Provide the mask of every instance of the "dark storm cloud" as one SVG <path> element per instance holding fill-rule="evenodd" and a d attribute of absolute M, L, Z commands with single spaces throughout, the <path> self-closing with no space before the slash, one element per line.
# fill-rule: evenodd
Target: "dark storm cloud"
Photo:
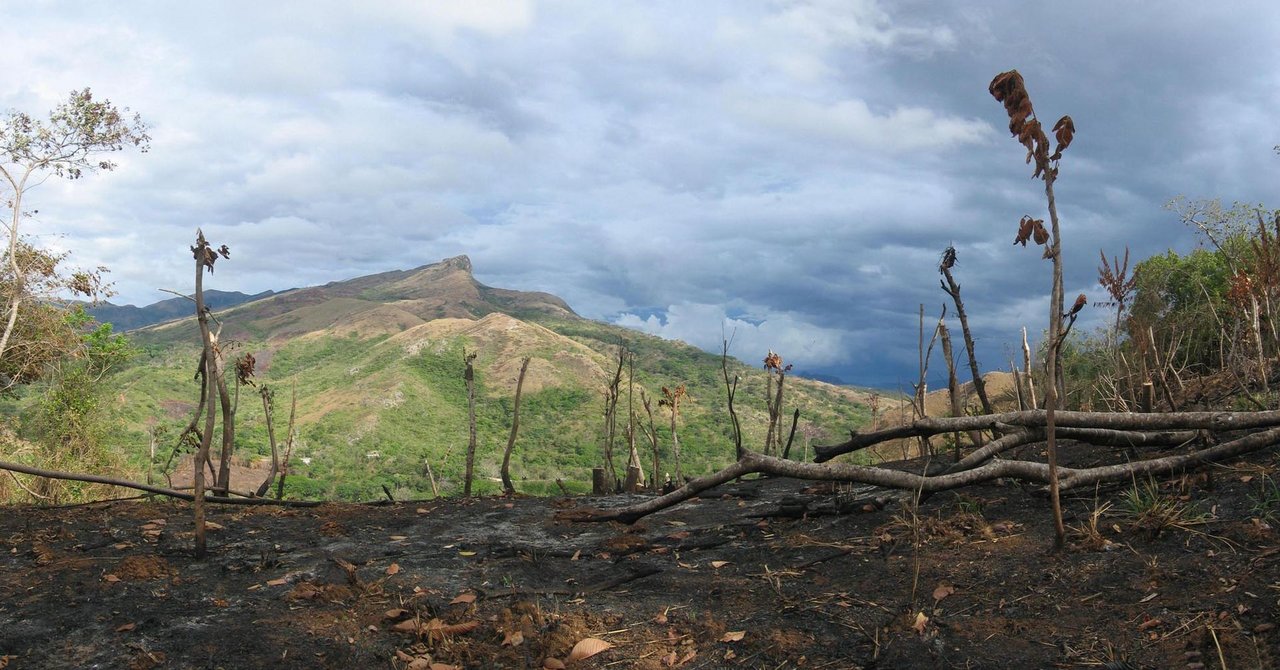
<path fill-rule="evenodd" d="M 304 13 L 268 3 L 77 5 L 52 2 L 0 10 L 6 72 L 25 73 L 0 88 L 0 104 L 36 111 L 85 84 L 144 113 L 156 137 L 150 155 L 124 157 L 117 173 L 41 187 L 39 225 L 84 264 L 108 263 L 125 300 L 145 304 L 186 279 L 186 247 L 196 225 L 237 252 L 216 287 L 254 291 L 306 285 L 469 254 L 486 284 L 557 293 L 583 314 L 717 349 L 723 333 L 736 332 L 735 352 L 752 362 L 772 347 L 802 368 L 869 383 L 912 378 L 919 304 L 933 319 L 946 296 L 937 287 L 936 260 L 947 245 L 957 246 L 961 281 L 985 365 L 1000 368 L 1025 325 L 1035 337 L 1047 319 L 1048 267 L 1036 251 L 1011 245 L 1019 216 L 1044 216 L 1042 184 L 1033 180 L 986 85 L 997 72 L 1018 67 L 1045 122 L 1070 113 L 1078 129 L 1057 185 L 1063 223 L 1068 293 L 1094 293 L 1098 250 L 1141 258 L 1169 247 L 1186 251 L 1195 240 L 1161 205 L 1176 194 L 1265 202 L 1276 176 L 1277 10 L 1265 3 L 941 3 L 814 0 L 748 3 L 467 2 L 312 3 Z"/>

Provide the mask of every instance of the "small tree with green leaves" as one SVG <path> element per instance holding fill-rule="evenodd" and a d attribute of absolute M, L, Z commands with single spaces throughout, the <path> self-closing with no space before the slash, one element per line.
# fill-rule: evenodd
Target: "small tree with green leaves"
<path fill-rule="evenodd" d="M 128 108 L 120 110 L 108 100 L 97 100 L 88 88 L 71 92 L 67 100 L 56 106 L 45 120 L 36 119 L 23 112 L 11 111 L 0 119 L 0 178 L 10 191 L 8 201 L 7 245 L 3 249 L 3 273 L 0 277 L 0 301 L 3 323 L 0 327 L 0 367 L 10 367 L 10 357 L 23 357 L 29 338 L 42 335 L 30 331 L 29 324 L 20 324 L 19 312 L 35 309 L 55 292 L 66 291 L 95 298 L 105 289 L 101 280 L 102 268 L 63 274 L 56 269 L 63 256 L 37 250 L 23 238 L 21 223 L 28 214 L 24 209 L 24 199 L 30 189 L 51 177 L 78 179 L 87 173 L 113 170 L 117 165 L 102 156 L 132 146 L 146 152 L 150 139 L 139 116 L 127 117 Z"/>

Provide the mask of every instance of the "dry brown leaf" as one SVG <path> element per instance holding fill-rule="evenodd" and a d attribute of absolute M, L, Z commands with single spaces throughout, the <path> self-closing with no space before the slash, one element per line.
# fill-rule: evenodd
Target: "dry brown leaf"
<path fill-rule="evenodd" d="M 387 610 L 384 614 L 384 618 L 393 620 L 400 619 L 408 615 L 409 611 L 402 608 L 395 608 Z"/>
<path fill-rule="evenodd" d="M 132 622 L 126 623 L 116 628 L 115 632 L 119 633 L 132 631 L 136 628 L 136 624 Z"/>
<path fill-rule="evenodd" d="M 106 574 L 103 578 L 104 581 L 111 583 L 115 583 L 120 581 L 120 579 L 117 575 L 111 574 Z"/>
<path fill-rule="evenodd" d="M 678 531 L 668 535 L 667 538 L 674 540 L 681 540 L 689 538 L 691 534 L 689 531 Z"/>
<path fill-rule="evenodd" d="M 400 570 L 400 566 L 396 563 L 392 562 L 387 568 L 385 573 L 390 576 L 397 574 Z"/>
<path fill-rule="evenodd" d="M 437 638 L 441 637 L 466 634 L 474 630 L 480 626 L 480 622 L 475 620 L 457 624 L 445 624 L 440 619 L 433 618 L 424 625 L 423 629 L 429 636 Z"/>
<path fill-rule="evenodd" d="M 596 638 L 584 638 L 575 645 L 566 659 L 566 663 L 571 663 L 591 657 L 613 647 L 612 643 Z"/>
<path fill-rule="evenodd" d="M 661 625 L 668 623 L 667 610 L 665 610 L 653 618 L 654 623 Z"/>
<path fill-rule="evenodd" d="M 566 666 L 562 661 L 553 657 L 549 657 L 543 660 L 543 666 L 544 670 L 564 670 Z"/>
<path fill-rule="evenodd" d="M 935 601 L 940 601 L 951 595 L 955 592 L 955 587 L 949 584 L 942 583 L 936 587 L 932 594 Z"/>
<path fill-rule="evenodd" d="M 1046 244 L 1050 238 L 1050 234 L 1044 226 L 1044 221 L 1038 219 L 1033 221 L 1033 238 L 1036 243 L 1040 245 Z"/>
<path fill-rule="evenodd" d="M 430 670 L 432 664 L 429 657 L 413 657 L 406 666 L 406 670 Z"/>
<path fill-rule="evenodd" d="M 730 561 L 720 560 L 712 561 L 710 564 L 713 568 L 718 569 L 730 563 Z"/>
<path fill-rule="evenodd" d="M 218 523 L 210 521 L 206 521 L 205 526 L 206 530 L 215 531 L 224 529 L 224 526 Z"/>
<path fill-rule="evenodd" d="M 912 628 L 914 630 L 918 633 L 923 635 L 930 619 L 922 612 L 918 612 L 913 623 Z"/>
<path fill-rule="evenodd" d="M 575 561 L 579 560 L 581 554 L 581 550 L 579 549 L 575 551 L 570 560 Z"/>
<path fill-rule="evenodd" d="M 504 633 L 504 638 L 500 646 L 518 646 L 524 642 L 522 631 L 517 630 L 513 632 Z"/>
<path fill-rule="evenodd" d="M 1138 627 L 1138 631 L 1145 631 L 1159 625 L 1163 622 L 1158 618 L 1153 618 L 1143 621 Z"/>
<path fill-rule="evenodd" d="M 408 537 L 403 535 L 392 535 L 388 537 L 392 541 L 398 542 L 403 541 L 408 539 Z"/>
<path fill-rule="evenodd" d="M 676 663 L 677 666 L 683 665 L 689 662 L 694 659 L 697 655 L 697 650 L 691 650 L 680 658 Z"/>
<path fill-rule="evenodd" d="M 288 578 L 280 578 L 269 580 L 265 583 L 269 586 L 280 586 L 284 585 L 288 583 Z"/>
<path fill-rule="evenodd" d="M 1068 317 L 1079 313 L 1087 304 L 1087 298 L 1086 294 L 1082 293 L 1078 295 L 1078 297 L 1068 313 Z"/>
<path fill-rule="evenodd" d="M 669 667 L 673 667 L 677 660 L 677 654 L 673 651 L 668 654 L 662 657 L 661 661 L 664 666 Z"/>
<path fill-rule="evenodd" d="M 450 664 L 440 663 L 431 663 L 428 670 L 461 670 L 461 667 Z"/>
<path fill-rule="evenodd" d="M 476 596 L 474 593 L 464 592 L 455 597 L 449 604 L 469 604 L 475 602 Z"/>
<path fill-rule="evenodd" d="M 745 637 L 746 631 L 731 631 L 726 633 L 720 638 L 720 642 L 728 643 L 741 641 Z"/>
<path fill-rule="evenodd" d="M 413 661 L 417 657 L 406 654 L 403 650 L 397 649 L 395 653 L 396 658 L 403 662 L 408 663 Z"/>
<path fill-rule="evenodd" d="M 419 629 L 419 624 L 417 620 L 413 619 L 407 619 L 392 626 L 392 631 L 403 633 L 417 633 Z"/>

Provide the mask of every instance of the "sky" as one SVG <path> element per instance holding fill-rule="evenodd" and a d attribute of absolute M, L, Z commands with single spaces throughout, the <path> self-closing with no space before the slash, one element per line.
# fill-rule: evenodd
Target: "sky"
<path fill-rule="evenodd" d="M 1017 68 L 1045 125 L 1069 113 L 1077 130 L 1056 184 L 1068 302 L 1079 292 L 1099 301 L 1099 251 L 1141 257 L 1194 248 L 1198 240 L 1164 204 L 1178 195 L 1277 205 L 1280 81 L 1280 6 L 1270 2 L 950 2 L 857 0 L 656 2 L 387 0 L 376 2 L 82 2 L 35 0 L 0 4 L 0 108 L 42 114 L 83 86 L 142 115 L 153 137 L 149 153 L 116 153 L 117 169 L 72 182 L 50 179 L 27 194 L 25 204 L 40 211 L 22 226 L 43 245 L 72 251 L 72 264 L 109 267 L 119 303 L 145 305 L 191 289 L 190 245 L 197 227 L 233 252 L 206 287 L 249 292 L 314 285 L 468 254 L 479 280 L 491 286 L 556 293 L 580 314 L 715 350 L 732 334 L 734 356 L 757 364 L 771 348 L 799 369 L 860 384 L 902 389 L 917 375 L 920 304 L 933 322 L 948 296 L 939 289 L 937 260 L 950 244 L 983 368 L 1007 368 L 1026 326 L 1035 340 L 1047 324 L 1050 267 L 1037 250 L 1011 245 L 1021 216 L 1046 218 L 1044 196 L 987 85 L 1001 71 Z M 1089 308 L 1079 326 L 1090 330 L 1106 321 L 1106 310 Z"/>

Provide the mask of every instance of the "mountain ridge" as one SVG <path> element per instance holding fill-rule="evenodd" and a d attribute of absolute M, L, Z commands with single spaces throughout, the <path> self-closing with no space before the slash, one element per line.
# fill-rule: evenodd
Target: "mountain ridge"
<path fill-rule="evenodd" d="M 559 478 L 574 486 L 589 481 L 590 468 L 598 464 L 605 434 L 602 401 L 618 364 L 618 347 L 624 344 L 635 357 L 620 388 L 617 465 L 625 466 L 629 449 L 623 428 L 633 410 L 640 424 L 649 424 L 642 400 L 650 400 L 661 451 L 671 446 L 669 410 L 658 405 L 662 388 L 687 387 L 677 420 L 685 474 L 704 474 L 733 461 L 732 428 L 725 403 L 721 357 L 685 344 L 579 316 L 562 300 L 550 294 L 489 287 L 475 280 L 469 257 L 458 256 L 435 263 L 277 293 L 217 310 L 221 348 L 229 360 L 251 353 L 256 361 L 255 383 L 276 393 L 278 437 L 291 389 L 297 388 L 298 446 L 290 482 L 299 497 L 368 499 L 387 486 L 399 498 L 457 489 L 467 437 L 467 391 L 463 380 L 464 354 L 475 353 L 479 477 L 494 477 L 508 433 L 514 391 L 522 358 L 531 358 L 522 396 L 519 447 L 513 457 L 522 492 L 550 493 Z M 200 340 L 194 317 L 146 326 L 130 333 L 145 354 L 117 375 L 121 389 L 112 409 L 128 427 L 125 442 L 147 445 L 149 427 L 164 426 L 174 436 L 189 422 L 200 392 L 190 373 L 199 358 Z M 785 409 L 802 409 L 795 453 L 804 456 L 810 441 L 838 436 L 868 422 L 868 395 L 864 391 L 788 376 Z M 761 448 L 767 422 L 764 406 L 767 385 L 765 371 L 730 358 L 728 373 L 740 378 L 736 407 L 748 447 Z M 247 399 L 237 409 L 236 446 L 245 464 L 269 454 L 263 411 L 255 390 L 243 386 Z M 651 480 L 651 445 L 638 428 L 634 437 Z"/>

